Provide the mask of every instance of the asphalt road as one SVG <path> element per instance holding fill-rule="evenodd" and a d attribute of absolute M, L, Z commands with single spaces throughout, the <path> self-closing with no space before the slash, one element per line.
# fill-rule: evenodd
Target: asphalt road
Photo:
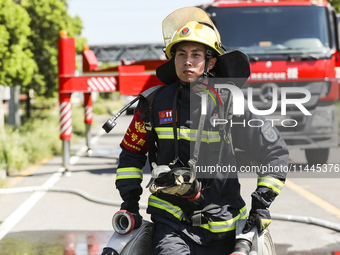
<path fill-rule="evenodd" d="M 54 189 L 54 191 L 33 191 L 33 188 L 23 193 L 0 195 L 0 255 L 15 254 L 100 254 L 113 232 L 111 224 L 112 216 L 120 207 L 103 204 L 107 201 L 120 203 L 120 196 L 114 185 L 115 179 L 115 170 L 119 153 L 119 144 L 131 118 L 130 116 L 121 116 L 115 129 L 109 134 L 105 134 L 100 129 L 92 131 L 93 137 L 91 144 L 93 152 L 92 156 L 88 157 L 86 152 L 85 141 L 81 141 L 77 144 L 71 144 L 72 153 L 70 169 L 70 174 L 63 173 L 61 157 L 55 157 L 47 160 L 44 164 L 38 165 L 26 170 L 23 175 L 10 177 L 8 186 L 11 192 L 18 191 L 24 187 L 35 187 L 40 190 Z M 290 170 L 289 177 L 281 193 L 271 206 L 271 213 L 275 216 L 283 215 L 286 219 L 290 217 L 290 221 L 274 220 L 270 226 L 270 230 L 275 246 L 277 254 L 339 254 L 340 248 L 340 173 L 335 170 L 336 164 L 340 164 L 340 148 L 336 148 L 331 151 L 329 162 L 324 174 L 300 169 L 306 166 L 306 160 L 304 154 L 298 150 L 292 150 L 290 154 L 290 162 L 293 166 Z M 250 209 L 250 194 L 256 187 L 256 175 L 249 173 L 244 173 L 239 175 L 242 188 L 242 194 Z M 305 221 L 323 220 L 322 224 L 329 227 L 291 221 L 295 219 L 301 220 L 300 215 Z M 96 202 L 91 201 L 70 191 L 82 191 L 93 198 Z M 146 203 L 149 191 L 145 189 L 140 203 Z M 144 188 L 149 180 L 149 175 L 145 173 L 143 183 Z M 141 209 L 144 219 L 148 220 L 149 216 Z M 338 232 L 331 228 L 339 228 Z"/>

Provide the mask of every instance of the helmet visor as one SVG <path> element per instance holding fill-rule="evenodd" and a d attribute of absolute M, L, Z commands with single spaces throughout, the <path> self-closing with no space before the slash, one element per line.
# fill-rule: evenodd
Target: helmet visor
<path fill-rule="evenodd" d="M 191 21 L 201 22 L 206 23 L 212 26 L 216 34 L 217 38 L 221 38 L 215 26 L 205 11 L 197 7 L 184 7 L 173 12 L 166 17 L 163 21 L 162 25 L 163 35 L 165 46 L 166 48 L 171 42 L 171 40 L 174 33 L 176 31 L 186 24 Z"/>

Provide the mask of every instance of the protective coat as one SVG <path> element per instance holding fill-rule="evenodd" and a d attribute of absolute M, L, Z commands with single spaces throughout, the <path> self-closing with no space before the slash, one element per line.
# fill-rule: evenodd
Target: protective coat
<path fill-rule="evenodd" d="M 263 205 L 266 209 L 280 192 L 286 177 L 285 168 L 288 164 L 288 150 L 277 129 L 262 117 L 256 116 L 246 109 L 244 116 L 232 117 L 235 124 L 231 129 L 231 136 L 221 136 L 218 125 L 214 127 L 211 120 L 219 113 L 213 99 L 209 97 L 208 104 L 208 114 L 204 128 L 199 159 L 196 169 L 198 179 L 202 183 L 204 200 L 201 204 L 196 204 L 181 197 L 164 194 L 158 194 L 150 195 L 147 212 L 151 215 L 153 222 L 167 225 L 200 245 L 213 245 L 218 244 L 228 239 L 234 238 L 236 223 L 238 219 L 247 217 L 246 205 L 240 194 L 240 186 L 235 169 L 250 170 L 249 166 L 238 166 L 232 147 L 245 151 L 255 160 L 261 164 L 262 168 L 258 167 L 258 186 L 257 197 L 263 195 Z M 174 140 L 172 112 L 175 92 L 179 88 L 176 108 L 177 114 L 177 131 L 180 161 L 176 165 L 181 166 L 181 161 L 186 167 L 191 155 L 197 135 L 197 128 L 200 115 L 201 99 L 198 95 L 191 92 L 189 87 L 181 86 L 178 81 L 159 90 L 152 103 L 151 108 L 153 127 L 152 132 L 156 132 L 157 154 L 157 165 L 169 165 L 174 159 Z M 124 201 L 121 208 L 133 212 L 138 212 L 138 201 L 141 193 L 142 169 L 146 162 L 146 154 L 148 150 L 145 126 L 140 118 L 140 109 L 134 116 L 121 144 L 122 152 L 119 159 L 116 184 Z M 217 164 L 221 143 L 224 143 L 221 164 Z M 258 120 L 258 127 L 248 126 L 248 120 Z M 203 210 L 198 217 L 191 218 L 195 211 Z M 210 205 L 218 205 L 210 209 L 206 207 Z"/>

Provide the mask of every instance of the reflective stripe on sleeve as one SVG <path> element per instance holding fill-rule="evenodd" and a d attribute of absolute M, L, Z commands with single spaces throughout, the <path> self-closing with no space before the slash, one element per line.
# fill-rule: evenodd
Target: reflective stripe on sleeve
<path fill-rule="evenodd" d="M 116 180 L 125 179 L 132 179 L 134 178 L 141 179 L 142 181 L 143 177 L 142 170 L 138 168 L 130 167 L 126 167 L 128 168 L 118 168 L 116 174 Z"/>
<path fill-rule="evenodd" d="M 265 176 L 263 177 L 258 177 L 257 187 L 258 186 L 264 186 L 272 189 L 278 194 L 280 194 L 282 188 L 284 184 L 284 183 L 277 179 L 271 176 Z"/>
<path fill-rule="evenodd" d="M 196 129 L 177 128 L 178 138 L 179 139 L 181 139 L 189 141 L 196 141 L 197 133 L 197 129 Z M 210 143 L 215 142 L 219 142 L 220 140 L 220 136 L 218 131 L 208 131 L 204 130 L 202 134 L 202 142 Z M 173 129 L 170 127 L 156 127 L 155 130 L 157 134 L 159 139 L 174 139 Z"/>
<path fill-rule="evenodd" d="M 231 219 L 226 221 L 217 221 L 213 222 L 209 221 L 208 222 L 207 224 L 203 224 L 200 226 L 214 233 L 219 233 L 223 232 L 232 231 L 236 229 L 236 226 L 237 220 L 242 219 L 246 219 L 247 217 L 247 210 L 245 205 L 244 207 L 240 209 L 240 213 L 238 215 Z"/>
<path fill-rule="evenodd" d="M 164 210 L 169 213 L 171 214 L 179 220 L 181 221 L 183 219 L 184 215 L 182 209 L 177 206 L 173 205 L 169 202 L 161 199 L 153 195 L 150 195 L 148 203 L 148 205 L 154 207 Z"/>

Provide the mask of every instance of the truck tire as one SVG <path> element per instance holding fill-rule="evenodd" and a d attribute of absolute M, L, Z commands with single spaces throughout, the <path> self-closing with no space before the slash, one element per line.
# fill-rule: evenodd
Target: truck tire
<path fill-rule="evenodd" d="M 329 155 L 329 148 L 324 148 L 320 149 L 306 149 L 305 152 L 306 158 L 309 165 L 318 164 L 323 164 L 327 163 Z"/>

